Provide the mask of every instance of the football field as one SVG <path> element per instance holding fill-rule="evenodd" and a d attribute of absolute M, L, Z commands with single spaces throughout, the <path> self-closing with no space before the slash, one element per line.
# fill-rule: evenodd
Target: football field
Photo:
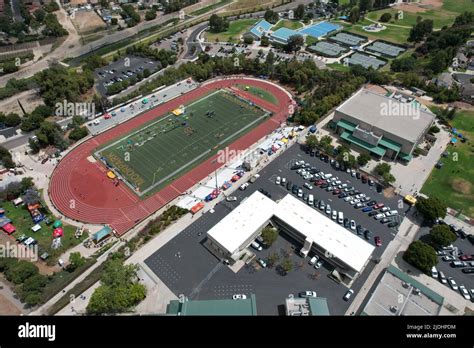
<path fill-rule="evenodd" d="M 265 120 L 270 114 L 266 111 L 239 97 L 226 90 L 221 90 L 212 93 L 188 105 L 184 105 L 133 131 L 121 138 L 100 148 L 95 152 L 95 156 L 102 161 L 123 179 L 127 185 L 140 196 L 155 192 L 165 186 L 222 149 Z"/>

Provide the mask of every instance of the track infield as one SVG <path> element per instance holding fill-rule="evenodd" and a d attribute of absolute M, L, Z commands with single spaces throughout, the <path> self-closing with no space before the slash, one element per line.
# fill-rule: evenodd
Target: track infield
<path fill-rule="evenodd" d="M 247 132 L 265 120 L 270 113 L 226 89 L 209 94 L 188 105 L 183 105 L 182 114 L 176 115 L 171 112 L 135 130 L 123 137 L 101 148 L 95 152 L 95 157 L 101 160 L 109 167 L 123 178 L 125 183 L 140 196 L 156 192 L 193 167 L 211 156 L 234 140 Z"/>

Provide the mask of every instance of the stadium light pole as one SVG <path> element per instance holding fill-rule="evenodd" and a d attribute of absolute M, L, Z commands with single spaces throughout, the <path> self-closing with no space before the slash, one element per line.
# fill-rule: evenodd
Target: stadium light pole
<path fill-rule="evenodd" d="M 217 167 L 214 172 L 215 172 L 215 177 L 216 191 L 218 191 L 218 187 L 217 172 Z M 212 164 L 214 164 L 218 162 L 216 158 L 215 160 L 211 161 Z"/>

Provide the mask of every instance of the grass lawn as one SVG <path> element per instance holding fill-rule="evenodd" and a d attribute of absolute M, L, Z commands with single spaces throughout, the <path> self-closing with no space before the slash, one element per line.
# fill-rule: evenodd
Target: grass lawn
<path fill-rule="evenodd" d="M 361 35 L 365 36 L 372 40 L 381 39 L 391 42 L 401 44 L 406 44 L 408 36 L 409 36 L 410 28 L 403 28 L 391 26 L 387 26 L 387 29 L 379 32 L 367 32 L 361 27 L 371 25 L 373 23 L 365 19 L 366 20 L 360 21 L 356 25 L 352 25 L 345 23 L 337 23 L 343 25 L 345 30 L 351 32 Z"/>
<path fill-rule="evenodd" d="M 232 21 L 229 25 L 229 27 L 227 31 L 220 33 L 215 33 L 205 32 L 206 42 L 215 42 L 216 40 L 222 42 L 236 42 L 239 40 L 240 36 L 248 32 L 251 27 L 259 20 L 256 19 L 239 19 L 241 20 Z"/>
<path fill-rule="evenodd" d="M 53 258 L 60 255 L 60 254 L 83 241 L 87 236 L 85 232 L 80 239 L 76 239 L 74 236 L 76 228 L 67 224 L 63 224 L 64 234 L 62 238 L 62 245 L 59 249 L 51 250 L 51 245 L 53 238 L 53 229 L 52 225 L 47 226 L 44 222 L 40 222 L 41 229 L 35 233 L 30 229 L 35 225 L 32 220 L 26 206 L 21 206 L 15 207 L 12 202 L 3 202 L 2 206 L 5 210 L 5 215 L 12 220 L 13 225 L 16 227 L 16 231 L 12 236 L 17 237 L 24 234 L 37 240 L 40 248 L 48 252 L 51 256 Z"/>
<path fill-rule="evenodd" d="M 442 9 L 448 11 L 455 12 L 459 14 L 472 9 L 473 4 L 472 0 L 444 0 L 443 3 Z"/>
<path fill-rule="evenodd" d="M 344 72 L 348 72 L 350 71 L 350 67 L 348 66 L 344 66 L 343 64 L 335 63 L 330 63 L 332 64 L 327 64 L 327 66 L 335 70 L 341 71 Z"/>
<path fill-rule="evenodd" d="M 319 41 L 318 39 L 308 35 L 309 36 L 306 36 L 305 44 L 308 46 L 310 46 L 317 43 Z"/>
<path fill-rule="evenodd" d="M 424 12 L 412 13 L 413 12 L 404 11 L 404 18 L 400 20 L 395 21 L 395 16 L 398 10 L 394 9 L 382 9 L 384 10 L 373 11 L 368 14 L 368 18 L 373 20 L 378 21 L 383 13 L 390 13 L 392 16 L 392 20 L 387 24 L 393 24 L 405 26 L 413 26 L 417 21 L 418 15 L 424 19 L 428 19 L 433 20 L 434 28 L 441 28 L 446 25 L 451 25 L 458 13 L 448 11 L 440 9 L 433 10 L 429 10 Z"/>
<path fill-rule="evenodd" d="M 184 113 L 178 116 L 171 114 L 158 118 L 120 138 L 100 148 L 96 153 L 97 158 L 103 157 L 111 165 L 119 170 L 130 186 L 140 188 L 139 195 L 151 194 L 170 183 L 183 174 L 213 155 L 233 141 L 265 120 L 268 113 L 260 108 L 255 107 L 225 91 L 221 90 L 210 94 L 186 106 Z M 205 115 L 208 111 L 214 111 L 214 116 Z"/>
<path fill-rule="evenodd" d="M 236 87 L 242 90 L 252 94 L 264 100 L 276 105 L 278 104 L 278 100 L 277 99 L 274 95 L 267 91 L 263 89 L 257 87 L 249 86 L 250 88 L 246 90 L 245 87 L 247 86 L 241 85 L 240 84 Z"/>
<path fill-rule="evenodd" d="M 434 168 L 429 178 L 423 187 L 421 192 L 426 194 L 435 196 L 446 202 L 448 206 L 462 212 L 464 214 L 474 218 L 474 162 L 472 158 L 474 154 L 474 112 L 463 111 L 457 113 L 452 123 L 452 127 L 457 128 L 468 140 L 464 143 L 458 141 L 455 145 L 450 145 L 447 150 L 451 154 L 446 158 L 441 158 L 444 165 L 441 169 Z M 453 156 L 457 154 L 457 159 Z"/>
<path fill-rule="evenodd" d="M 219 7 L 223 6 L 226 4 L 230 3 L 232 0 L 221 0 L 221 1 L 199 9 L 190 13 L 190 15 L 197 16 L 201 15 Z"/>
<path fill-rule="evenodd" d="M 282 19 L 271 29 L 274 31 L 282 27 L 295 30 L 300 28 L 304 26 L 303 25 L 301 22 L 293 20 Z"/>

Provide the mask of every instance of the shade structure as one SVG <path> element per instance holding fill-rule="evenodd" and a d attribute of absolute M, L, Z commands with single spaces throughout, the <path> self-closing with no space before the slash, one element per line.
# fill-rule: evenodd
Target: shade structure
<path fill-rule="evenodd" d="M 62 237 L 63 235 L 63 230 L 60 226 L 59 228 L 54 229 L 53 233 L 53 237 L 55 238 Z"/>
<path fill-rule="evenodd" d="M 62 226 L 62 222 L 59 220 L 55 220 L 54 225 L 53 223 L 53 228 L 57 228 Z"/>

